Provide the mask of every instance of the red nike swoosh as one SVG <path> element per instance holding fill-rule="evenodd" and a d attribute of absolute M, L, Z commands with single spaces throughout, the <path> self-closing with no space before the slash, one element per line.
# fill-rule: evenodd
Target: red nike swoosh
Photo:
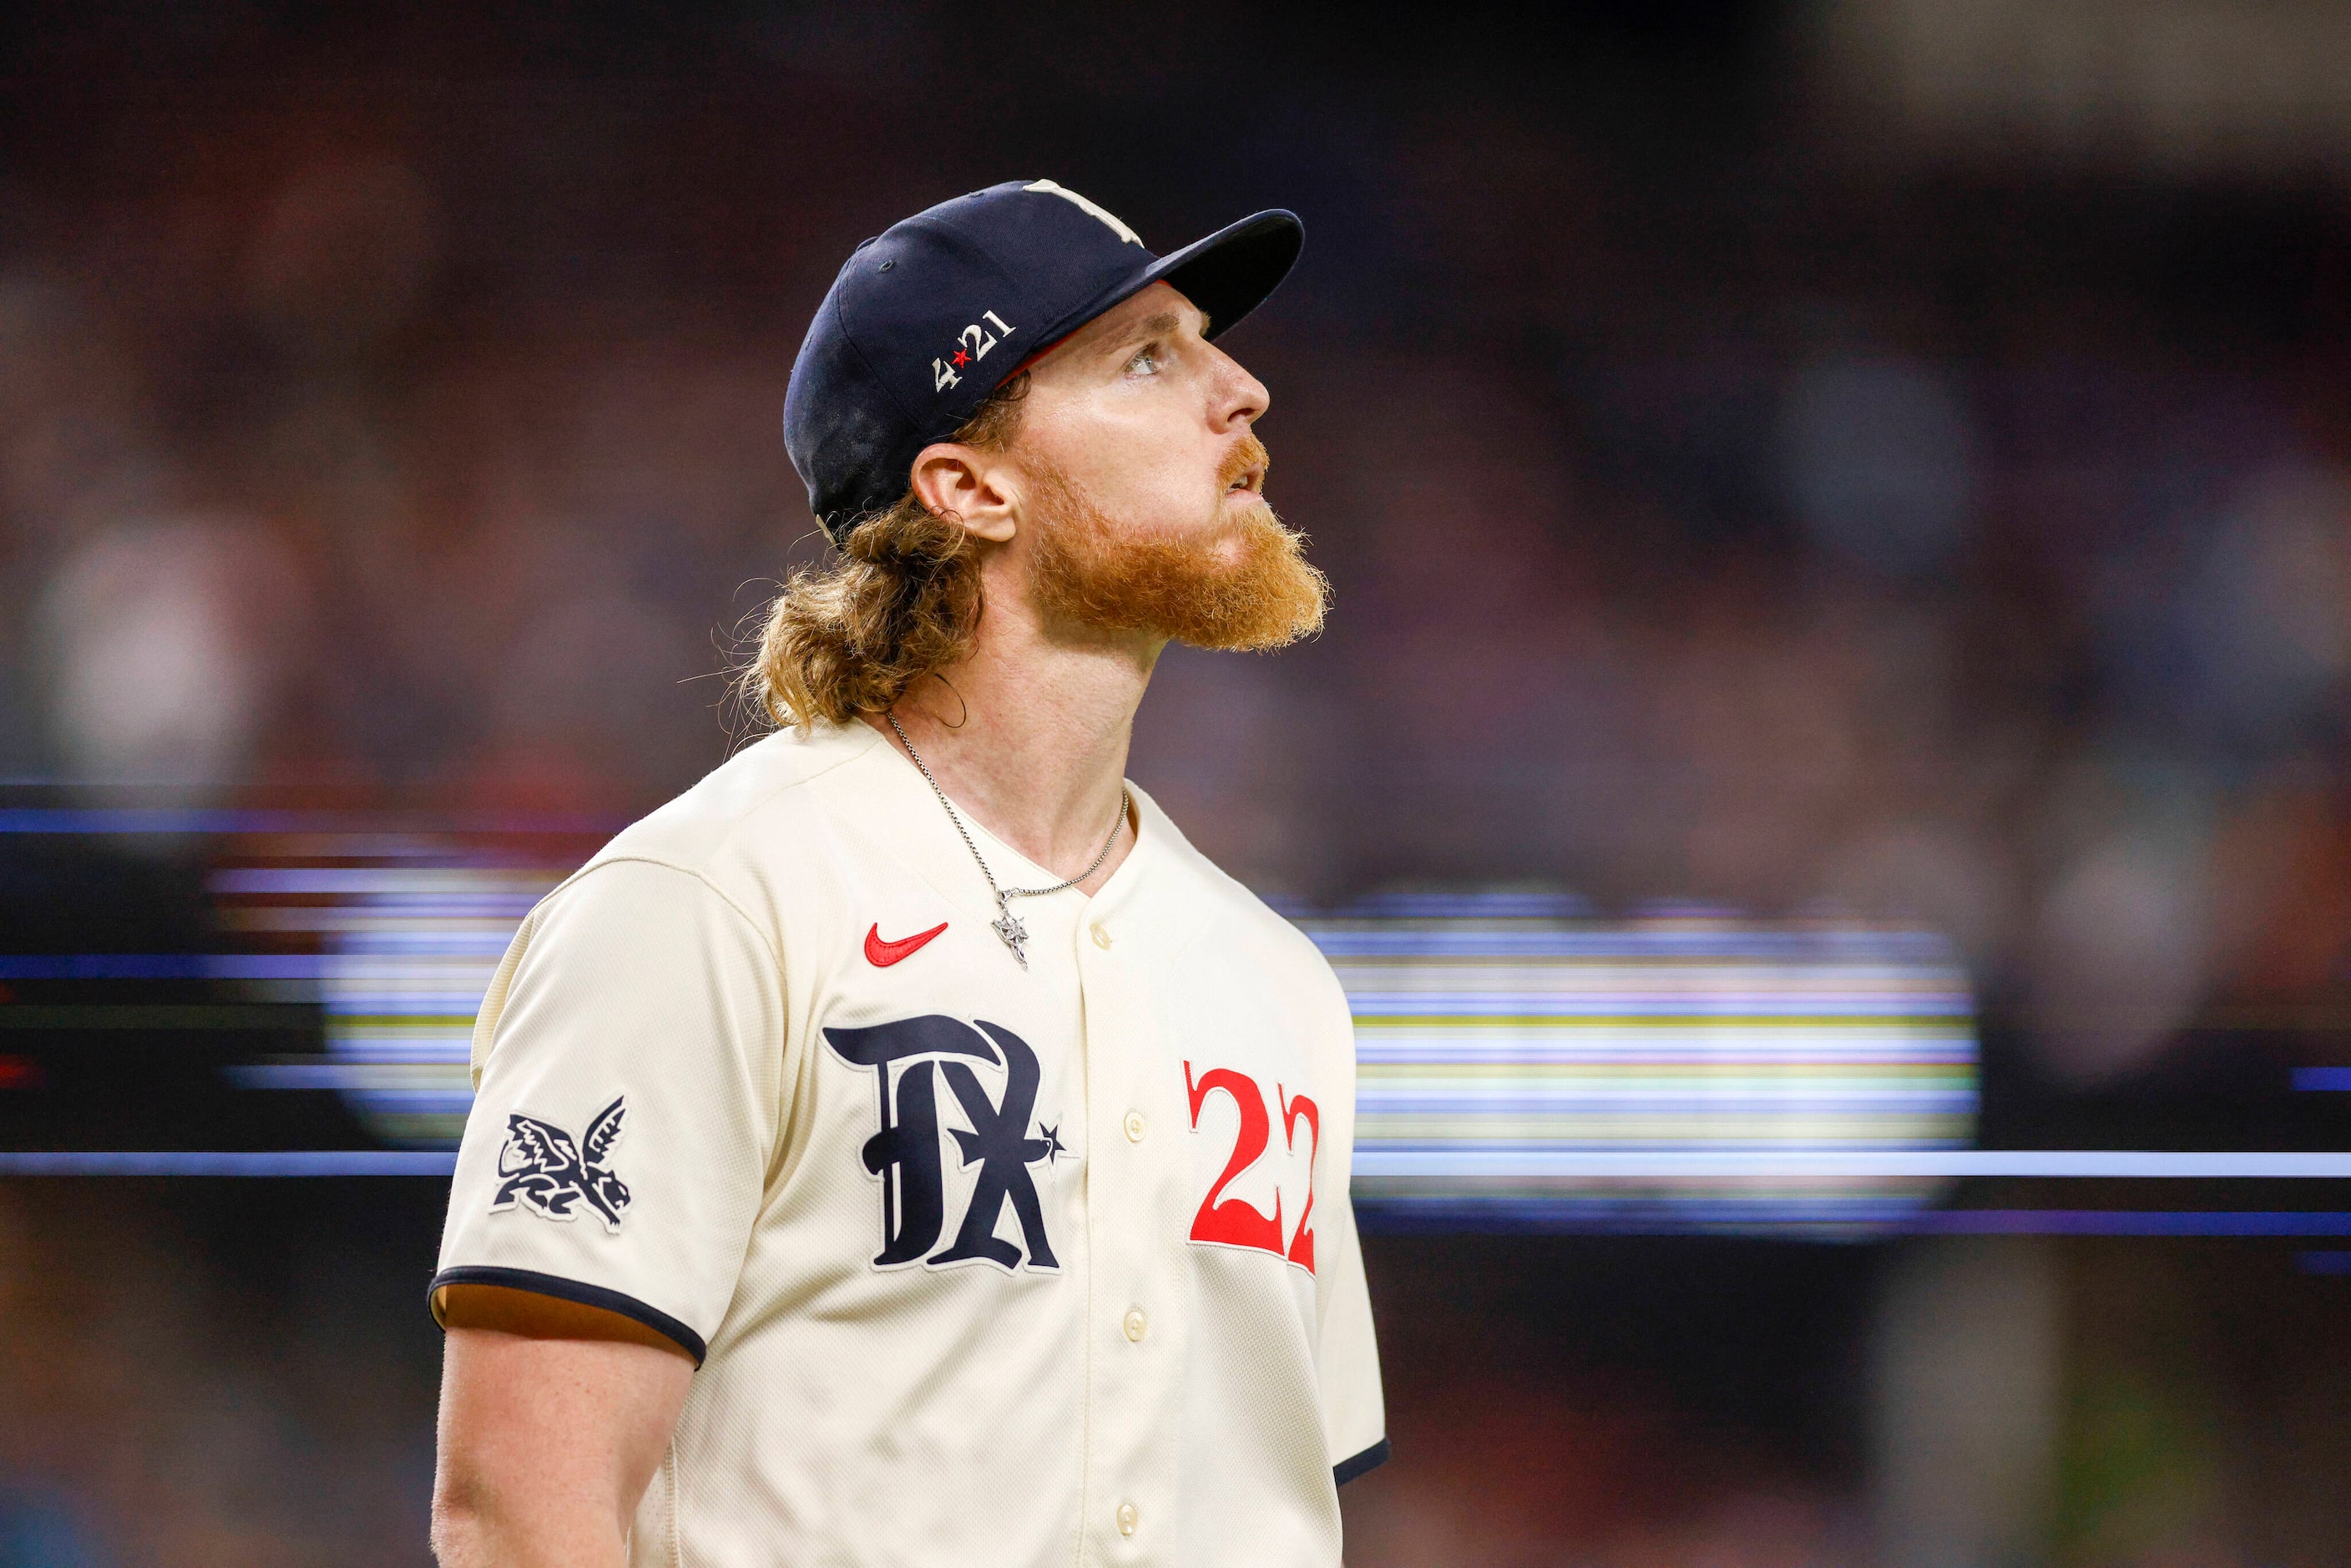
<path fill-rule="evenodd" d="M 898 940 L 884 940 L 879 936 L 878 923 L 870 928 L 864 942 L 864 955 L 874 967 L 890 967 L 909 956 L 947 928 L 947 922 L 927 930 Z"/>

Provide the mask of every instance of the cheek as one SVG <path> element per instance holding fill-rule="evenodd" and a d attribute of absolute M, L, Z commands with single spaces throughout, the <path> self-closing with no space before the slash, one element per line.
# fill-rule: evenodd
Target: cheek
<path fill-rule="evenodd" d="M 1213 471 L 1206 471 L 1198 454 L 1154 449 L 1138 444 L 1122 448 L 1086 486 L 1110 516 L 1143 530 L 1175 529 L 1196 526 L 1206 514 L 1215 512 L 1217 497 Z"/>
<path fill-rule="evenodd" d="M 1193 527 L 1219 511 L 1216 468 L 1218 454 L 1196 430 L 1156 409 L 1104 410 L 1078 408 L 1036 431 L 1041 455 L 1056 465 L 1112 517 L 1142 528 L 1180 528 Z"/>
<path fill-rule="evenodd" d="M 1213 470 L 1207 467 L 1194 453 L 1183 460 L 1170 460 L 1157 466 L 1151 476 L 1153 519 L 1169 527 L 1193 526 L 1221 512 Z"/>

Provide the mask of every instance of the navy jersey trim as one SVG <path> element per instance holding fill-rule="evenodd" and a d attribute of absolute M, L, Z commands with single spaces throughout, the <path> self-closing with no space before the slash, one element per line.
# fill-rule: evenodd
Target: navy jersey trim
<path fill-rule="evenodd" d="M 1387 1461 L 1392 1454 L 1389 1439 L 1384 1437 L 1371 1447 L 1333 1467 L 1334 1485 L 1343 1485 Z"/>
<path fill-rule="evenodd" d="M 628 1295 L 605 1288 L 533 1270 L 491 1266 L 462 1266 L 444 1270 L 433 1278 L 427 1298 L 445 1286 L 459 1284 L 488 1284 L 519 1290 L 611 1312 L 636 1321 L 674 1341 L 689 1354 L 698 1369 L 708 1353 L 705 1340 L 684 1322 Z"/>

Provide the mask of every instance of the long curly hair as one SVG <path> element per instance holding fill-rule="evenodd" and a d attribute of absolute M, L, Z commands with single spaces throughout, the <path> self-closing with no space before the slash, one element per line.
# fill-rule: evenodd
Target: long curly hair
<path fill-rule="evenodd" d="M 795 572 L 769 607 L 756 656 L 739 678 L 747 702 L 773 723 L 806 729 L 819 720 L 842 724 L 861 714 L 885 712 L 920 678 L 963 660 L 972 648 L 984 606 L 978 547 L 956 520 L 934 514 L 910 491 L 893 506 L 861 521 L 839 542 L 835 557 L 821 566 Z M 952 438 L 962 444 L 999 451 L 1016 438 L 1030 379 L 1025 371 L 998 387 Z"/>

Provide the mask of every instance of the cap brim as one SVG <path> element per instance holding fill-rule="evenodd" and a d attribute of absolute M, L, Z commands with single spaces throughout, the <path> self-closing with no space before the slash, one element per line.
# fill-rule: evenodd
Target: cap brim
<path fill-rule="evenodd" d="M 1278 287 L 1296 263 L 1303 245 L 1302 222 L 1290 211 L 1276 209 L 1255 214 L 1162 258 L 1145 270 L 1134 290 L 1163 279 L 1180 291 L 1208 317 L 1207 338 L 1214 339 L 1249 315 Z"/>
<path fill-rule="evenodd" d="M 1277 209 L 1256 214 L 1155 261 L 1124 278 L 1044 331 L 1045 346 L 1007 375 L 1046 356 L 1070 335 L 1155 282 L 1165 280 L 1198 307 L 1209 319 L 1206 336 L 1212 340 L 1252 311 L 1272 293 L 1293 267 L 1303 246 L 1302 222 L 1291 212 Z"/>

